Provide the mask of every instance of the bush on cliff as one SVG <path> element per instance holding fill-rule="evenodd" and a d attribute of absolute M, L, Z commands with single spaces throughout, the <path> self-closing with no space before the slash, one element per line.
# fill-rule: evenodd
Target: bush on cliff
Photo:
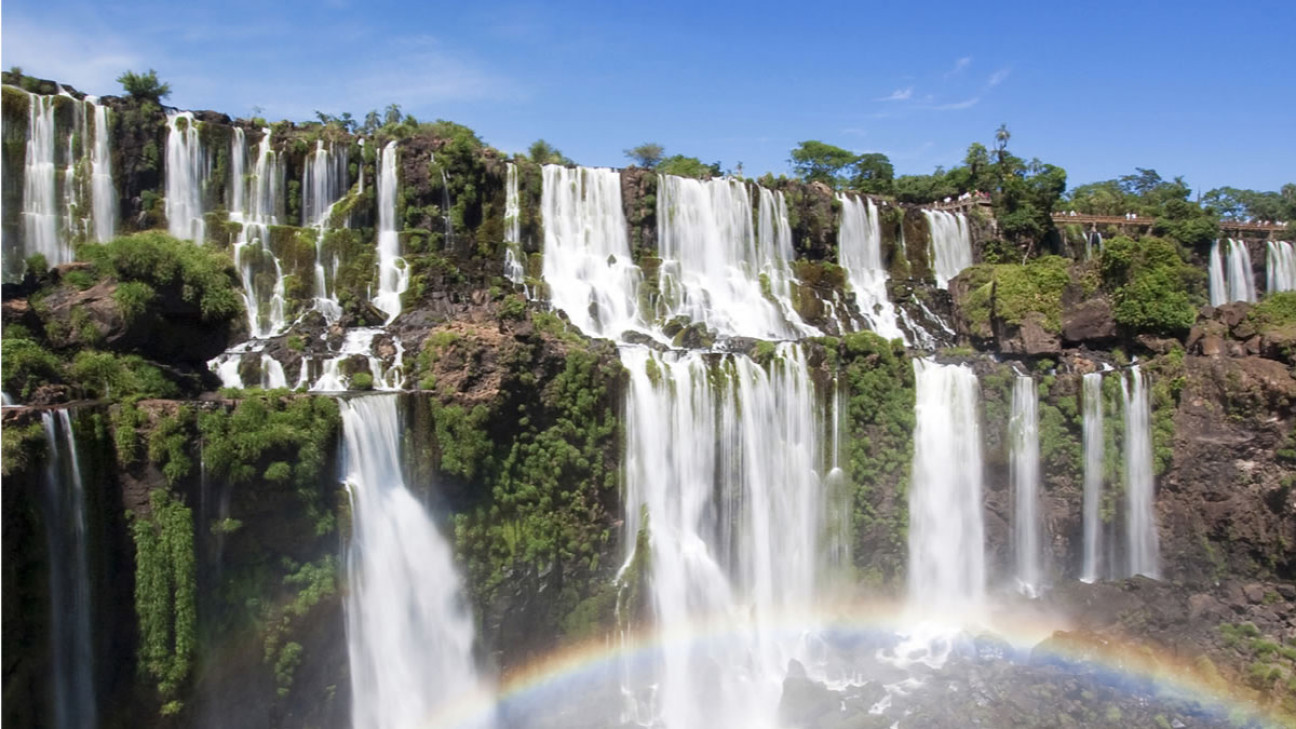
<path fill-rule="evenodd" d="M 1100 264 L 1104 285 L 1111 291 L 1114 303 L 1113 312 L 1116 322 L 1130 331 L 1175 336 L 1186 332 L 1196 320 L 1197 310 L 1204 301 L 1201 295 L 1204 274 L 1188 263 L 1179 246 L 1169 239 L 1146 237 L 1136 240 L 1122 236 L 1106 241 Z"/>
<path fill-rule="evenodd" d="M 1070 280 L 1067 259 L 1057 256 L 1046 256 L 1020 264 L 981 264 L 971 267 L 965 274 L 971 285 L 970 292 L 963 306 L 964 313 L 974 325 L 989 325 L 994 318 L 1012 325 L 1022 325 L 1030 313 L 1041 313 L 1044 318 L 1042 324 L 1046 330 L 1056 333 L 1061 332 L 1062 295 Z"/>
<path fill-rule="evenodd" d="M 118 303 L 131 312 L 142 313 L 142 309 L 155 301 L 186 304 L 199 310 L 203 323 L 215 325 L 228 322 L 242 313 L 243 306 L 236 287 L 233 268 L 227 255 L 216 250 L 181 241 L 156 230 L 118 238 L 106 244 L 86 244 L 78 250 L 80 259 L 91 262 L 100 275 L 115 277 L 119 282 L 144 284 L 152 288 L 156 298 L 138 286 L 128 287 L 128 293 L 119 298 Z"/>

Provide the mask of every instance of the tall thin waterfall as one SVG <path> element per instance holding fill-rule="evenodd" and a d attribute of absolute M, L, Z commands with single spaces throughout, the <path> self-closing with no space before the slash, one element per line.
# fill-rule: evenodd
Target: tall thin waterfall
<path fill-rule="evenodd" d="M 333 205 L 346 194 L 348 173 L 348 153 L 345 144 L 335 148 L 333 144 L 317 140 L 316 148 L 308 155 L 303 171 L 302 194 L 302 226 L 307 227 L 325 227 Z"/>
<path fill-rule="evenodd" d="M 1124 455 L 1127 509 L 1126 518 L 1129 574 L 1159 578 L 1159 541 L 1154 504 L 1155 488 L 1151 439 L 1150 406 L 1144 375 L 1136 365 L 1131 368 L 1128 379 L 1121 380 L 1125 420 L 1124 437 Z"/>
<path fill-rule="evenodd" d="M 167 115 L 168 132 L 166 147 L 165 186 L 165 210 L 170 234 L 175 237 L 201 243 L 205 241 L 205 226 L 203 204 L 203 191 L 210 171 L 208 161 L 200 139 L 197 122 L 191 112 L 170 111 Z"/>
<path fill-rule="evenodd" d="M 49 265 L 53 266 L 71 261 L 73 257 L 71 248 L 60 233 L 60 208 L 57 194 L 55 96 L 30 94 L 29 99 L 29 126 L 23 180 L 23 202 L 22 215 L 24 236 L 23 257 L 39 254 L 43 255 Z"/>
<path fill-rule="evenodd" d="M 355 729 L 406 729 L 434 724 L 438 709 L 474 690 L 479 685 L 472 654 L 474 631 L 461 580 L 455 569 L 450 546 L 405 484 L 400 449 L 402 434 L 396 396 L 379 395 L 340 401 L 343 431 L 346 480 L 352 498 L 353 532 L 346 559 L 350 589 L 346 599 L 347 636 L 352 687 L 352 724 Z"/>
<path fill-rule="evenodd" d="M 66 135 L 63 158 L 64 165 L 61 177 L 62 204 L 63 216 L 59 226 L 62 243 L 71 250 L 73 242 L 79 239 L 85 239 L 92 230 L 92 221 L 83 197 L 85 162 L 85 142 L 88 129 L 86 105 L 62 89 L 58 95 L 66 99 L 72 113 L 72 125 L 70 133 Z"/>
<path fill-rule="evenodd" d="M 1083 497 L 1083 558 L 1080 579 L 1086 582 L 1093 582 L 1099 579 L 1102 567 L 1100 563 L 1102 526 L 1100 508 L 1104 478 L 1104 418 L 1102 384 L 1102 374 L 1097 372 L 1083 374 L 1082 383 L 1082 425 L 1084 456 Z"/>
<path fill-rule="evenodd" d="M 887 339 L 899 338 L 908 343 L 907 338 L 897 324 L 895 308 L 888 297 L 887 289 L 888 273 L 882 261 L 882 242 L 880 221 L 877 208 L 871 199 L 861 198 L 839 193 L 837 197 L 843 210 L 838 239 L 838 262 L 845 270 L 859 308 L 872 330 Z"/>
<path fill-rule="evenodd" d="M 782 195 L 761 189 L 761 210 L 759 230 L 754 224 L 751 194 L 744 183 L 728 178 L 706 181 L 663 175 L 658 180 L 657 215 L 661 263 L 660 273 L 662 296 L 667 305 L 666 320 L 682 315 L 694 322 L 702 322 L 723 335 L 786 339 L 818 333 L 797 315 L 789 293 L 794 282 L 790 264 L 793 255 L 785 202 Z"/>
<path fill-rule="evenodd" d="M 1221 241 L 1217 240 L 1212 245 L 1209 266 L 1209 289 L 1211 306 L 1216 306 L 1235 301 L 1256 302 L 1256 292 L 1249 251 L 1244 241 L 1229 239 L 1227 243 L 1228 247 L 1226 256 L 1221 252 Z"/>
<path fill-rule="evenodd" d="M 627 330 L 644 330 L 647 324 L 638 310 L 637 300 L 641 274 L 630 253 L 627 223 L 623 212 L 619 174 L 614 169 L 570 168 L 547 164 L 543 169 L 542 216 L 544 223 L 544 252 L 542 274 L 548 286 L 552 306 L 566 312 L 573 324 L 591 336 L 618 338 Z"/>
<path fill-rule="evenodd" d="M 409 271 L 401 255 L 399 234 L 396 225 L 397 163 L 396 141 L 391 141 L 381 150 L 379 164 L 378 197 L 379 217 L 377 249 L 378 253 L 379 282 L 378 293 L 371 299 L 377 308 L 387 314 L 386 323 L 391 323 L 402 311 L 401 295 L 408 289 Z"/>
<path fill-rule="evenodd" d="M 662 645 L 656 679 L 656 703 L 644 712 L 666 727 L 729 726 L 770 726 L 776 711 L 781 683 L 789 658 L 804 659 L 794 641 L 779 640 L 771 626 L 778 616 L 812 604 L 818 568 L 819 538 L 823 517 L 821 414 L 803 355 L 797 345 L 781 345 L 768 373 L 745 356 L 732 356 L 713 364 L 700 352 L 660 355 L 640 347 L 623 347 L 622 359 L 632 378 L 627 402 L 626 533 L 633 536 L 640 527 L 639 509 L 645 506 L 651 521 L 652 601 L 659 630 L 684 631 L 700 622 L 719 619 L 734 628 L 730 637 L 717 642 L 668 641 Z"/>
<path fill-rule="evenodd" d="M 316 229 L 316 253 L 314 267 L 315 307 L 330 325 L 341 319 L 342 311 L 335 287 L 331 285 L 339 263 L 337 254 L 327 255 L 325 247 L 325 231 L 329 228 L 333 206 L 346 194 L 348 175 L 348 154 L 346 145 L 335 149 L 333 145 L 318 139 L 316 148 L 308 157 L 303 173 L 303 224 Z"/>
<path fill-rule="evenodd" d="M 525 280 L 524 255 L 521 244 L 521 213 L 517 164 L 512 162 L 507 163 L 506 182 L 505 225 L 505 251 L 504 274 L 514 285 L 523 285 Z"/>
<path fill-rule="evenodd" d="M 51 656 L 53 669 L 56 729 L 92 729 L 98 725 L 93 672 L 93 653 L 90 617 L 92 613 L 84 489 L 76 440 L 69 412 L 63 410 L 42 412 L 42 419 L 49 450 L 43 499 L 45 527 L 50 560 L 49 583 L 51 607 Z"/>
<path fill-rule="evenodd" d="M 930 250 L 931 267 L 939 287 L 945 288 L 950 280 L 964 269 L 972 265 L 971 233 L 965 215 L 961 213 L 957 214 L 934 210 L 923 210 L 924 215 L 928 221 L 931 245 Z"/>
<path fill-rule="evenodd" d="M 985 577 L 981 440 L 977 411 L 977 377 L 969 367 L 958 365 L 940 365 L 931 360 L 915 359 L 916 387 L 916 415 L 912 483 L 909 495 L 910 523 L 908 533 L 909 558 L 908 579 L 910 603 L 919 611 L 967 613 L 983 602 Z"/>
<path fill-rule="evenodd" d="M 1029 596 L 1037 596 L 1043 585 L 1040 512 L 1039 506 L 1040 472 L 1037 391 L 1034 379 L 1028 376 L 1019 376 L 1015 379 L 1012 397 L 1012 411 L 1009 428 L 1011 435 L 1011 471 L 1013 491 L 1013 544 L 1016 582 L 1019 590 Z"/>
<path fill-rule="evenodd" d="M 1296 252 L 1291 242 L 1279 241 L 1268 241 L 1266 267 L 1267 274 L 1266 293 L 1272 293 L 1296 290 Z"/>
<path fill-rule="evenodd" d="M 232 178 L 233 190 L 229 214 L 231 222 L 242 223 L 234 244 L 234 262 L 241 275 L 249 325 L 249 333 L 254 339 L 278 335 L 287 328 L 286 313 L 285 283 L 282 265 L 271 248 L 269 227 L 278 223 L 277 211 L 283 196 L 284 166 L 271 145 L 271 130 L 267 128 L 263 132 L 252 174 L 245 179 L 241 176 Z M 241 129 L 236 129 L 232 144 L 233 169 L 241 172 L 247 155 L 246 139 Z"/>
<path fill-rule="evenodd" d="M 90 164 L 94 239 L 100 242 L 111 240 L 115 234 L 119 199 L 113 183 L 112 172 L 109 115 L 108 107 L 88 98 L 86 103 L 93 109 L 92 115 L 94 131 Z"/>

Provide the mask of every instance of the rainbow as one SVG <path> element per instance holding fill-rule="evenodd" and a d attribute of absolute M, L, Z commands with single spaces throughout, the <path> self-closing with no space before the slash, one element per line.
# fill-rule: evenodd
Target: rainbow
<path fill-rule="evenodd" d="M 989 634 L 1009 645 L 1017 656 L 1028 656 L 1047 638 L 1055 637 L 1044 650 L 1047 660 L 1095 669 L 1114 681 L 1151 687 L 1161 698 L 1193 701 L 1224 716 L 1276 727 L 1296 727 L 1296 716 L 1271 712 L 1255 704 L 1241 687 L 1230 684 L 1213 671 L 1186 659 L 1136 644 L 1120 643 L 1078 633 L 1056 634 L 1070 627 L 1045 614 L 1016 612 L 987 616 L 965 634 Z M 643 629 L 571 644 L 509 671 L 497 683 L 485 685 L 442 706 L 423 725 L 429 728 L 484 727 L 499 710 L 541 701 L 550 706 L 566 692 L 579 690 L 627 665 L 641 665 L 660 650 L 678 642 L 699 643 L 732 640 L 752 627 L 727 618 L 693 621 L 664 630 Z M 803 635 L 809 629 L 835 636 L 911 634 L 915 626 L 914 616 L 900 605 L 875 602 L 833 606 L 813 613 L 790 613 L 773 620 L 762 620 L 761 628 L 781 637 Z"/>

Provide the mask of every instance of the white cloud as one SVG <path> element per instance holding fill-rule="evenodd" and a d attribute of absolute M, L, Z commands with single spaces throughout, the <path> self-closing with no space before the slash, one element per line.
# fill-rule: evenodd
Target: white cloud
<path fill-rule="evenodd" d="M 955 76 L 963 72 L 972 62 L 972 57 L 968 56 L 957 59 L 952 69 L 945 74 L 945 78 L 949 78 Z"/>
<path fill-rule="evenodd" d="M 27 74 L 72 85 L 80 91 L 96 95 L 105 95 L 120 92 L 116 79 L 126 69 L 138 70 L 166 66 L 166 58 L 151 50 L 147 61 L 122 39 L 101 28 L 74 26 L 75 30 L 60 30 L 37 24 L 6 13 L 3 29 L 3 49 L 0 53 L 0 63 L 5 69 L 18 65 Z"/>
<path fill-rule="evenodd" d="M 908 87 L 903 89 L 898 89 L 894 91 L 888 96 L 875 99 L 878 101 L 902 101 L 909 100 L 912 96 L 914 91 L 913 87 Z"/>
<path fill-rule="evenodd" d="M 938 105 L 931 107 L 934 110 L 940 111 L 961 110 L 968 109 L 980 102 L 980 97 L 973 97 L 962 101 Z"/>
<path fill-rule="evenodd" d="M 1008 78 L 1012 69 L 1007 67 L 996 71 L 990 76 L 987 82 L 987 87 L 992 88 L 998 85 Z"/>

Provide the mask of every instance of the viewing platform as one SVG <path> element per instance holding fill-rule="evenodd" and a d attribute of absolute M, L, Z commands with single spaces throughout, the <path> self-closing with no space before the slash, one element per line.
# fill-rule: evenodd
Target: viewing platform
<path fill-rule="evenodd" d="M 1101 225 L 1109 225 L 1127 229 L 1142 231 L 1150 230 L 1157 220 L 1152 217 L 1129 218 L 1120 215 L 1112 216 L 1060 213 L 1053 213 L 1052 218 L 1056 226 L 1080 225 L 1089 229 Z M 1220 222 L 1221 232 L 1227 235 L 1234 234 L 1238 237 L 1245 235 L 1263 235 L 1270 238 L 1280 238 L 1282 233 L 1288 232 L 1287 224 L 1280 222 L 1271 223 L 1234 221 L 1225 220 Z"/>

